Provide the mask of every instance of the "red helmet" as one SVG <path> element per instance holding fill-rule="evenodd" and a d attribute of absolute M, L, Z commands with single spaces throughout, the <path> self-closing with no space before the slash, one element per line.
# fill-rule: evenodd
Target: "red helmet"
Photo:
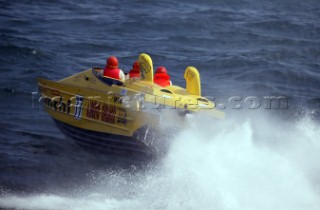
<path fill-rule="evenodd" d="M 107 67 L 112 69 L 117 68 L 118 68 L 118 59 L 115 57 L 114 56 L 110 56 L 107 60 Z"/>
<path fill-rule="evenodd" d="M 165 67 L 161 66 L 156 69 L 156 74 L 161 73 L 167 74 L 167 71 Z"/>
<path fill-rule="evenodd" d="M 132 70 L 139 71 L 140 70 L 139 63 L 138 61 L 135 61 L 133 65 Z"/>

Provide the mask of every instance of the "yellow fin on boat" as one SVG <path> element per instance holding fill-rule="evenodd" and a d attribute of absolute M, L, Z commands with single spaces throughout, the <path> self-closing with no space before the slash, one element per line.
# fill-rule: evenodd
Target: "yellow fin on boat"
<path fill-rule="evenodd" d="M 198 71 L 195 67 L 189 66 L 185 69 L 184 77 L 186 80 L 186 89 L 189 94 L 193 95 L 197 95 L 201 96 L 201 85 L 200 76 Z"/>
<path fill-rule="evenodd" d="M 147 54 L 143 53 L 141 53 L 138 60 L 139 62 L 140 69 L 140 73 L 142 80 L 148 81 L 149 82 L 153 82 L 153 65 L 151 57 Z"/>

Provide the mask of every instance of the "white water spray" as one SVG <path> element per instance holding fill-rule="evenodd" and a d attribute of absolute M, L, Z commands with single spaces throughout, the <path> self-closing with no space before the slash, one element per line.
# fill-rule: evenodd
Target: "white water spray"
<path fill-rule="evenodd" d="M 90 186 L 82 187 L 82 191 L 69 196 L 54 194 L 39 194 L 22 197 L 11 195 L 0 198 L 0 206 L 6 208 L 29 209 L 183 209 L 226 209 L 271 210 L 320 209 L 320 146 L 320 126 L 307 118 L 294 122 L 282 122 L 259 115 L 259 120 L 232 121 L 214 122 L 201 119 L 193 118 L 189 128 L 179 134 L 172 144 L 168 155 L 155 167 L 150 170 L 133 174 L 111 171 L 101 173 Z"/>

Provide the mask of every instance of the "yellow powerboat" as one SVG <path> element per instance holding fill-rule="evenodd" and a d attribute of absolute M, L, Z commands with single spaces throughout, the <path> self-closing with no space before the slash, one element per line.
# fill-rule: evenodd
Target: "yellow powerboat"
<path fill-rule="evenodd" d="M 140 67 L 141 74 L 140 78 L 132 78 L 122 81 L 103 76 L 103 69 L 95 67 L 84 71 L 63 79 L 57 82 L 39 78 L 38 82 L 40 97 L 45 109 L 54 120 L 61 131 L 81 145 L 86 147 L 126 154 L 155 154 L 165 145 L 164 134 L 170 132 L 167 127 L 163 127 L 163 117 L 167 111 L 172 120 L 165 122 L 171 124 L 170 128 L 178 126 L 183 123 L 186 113 L 202 112 L 215 118 L 220 119 L 224 118 L 224 113 L 215 109 L 215 104 L 206 98 L 201 96 L 200 76 L 196 68 L 190 66 L 186 68 L 184 75 L 186 82 L 186 88 L 173 85 L 165 87 L 159 86 L 153 82 L 153 67 L 152 60 L 148 54 L 141 53 L 138 60 Z"/>

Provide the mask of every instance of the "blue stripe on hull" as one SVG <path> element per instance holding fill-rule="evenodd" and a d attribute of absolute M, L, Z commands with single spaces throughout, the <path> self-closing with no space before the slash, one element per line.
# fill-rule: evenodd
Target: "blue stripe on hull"
<path fill-rule="evenodd" d="M 139 142 L 130 137 L 118 135 L 99 132 L 84 129 L 69 125 L 56 120 L 54 120 L 60 130 L 67 136 L 74 140 L 78 144 L 82 146 L 87 148 L 96 149 L 102 151 L 107 151 L 115 153 L 128 154 L 140 153 L 141 154 L 149 155 L 153 152 L 149 149 L 141 142 Z"/>

